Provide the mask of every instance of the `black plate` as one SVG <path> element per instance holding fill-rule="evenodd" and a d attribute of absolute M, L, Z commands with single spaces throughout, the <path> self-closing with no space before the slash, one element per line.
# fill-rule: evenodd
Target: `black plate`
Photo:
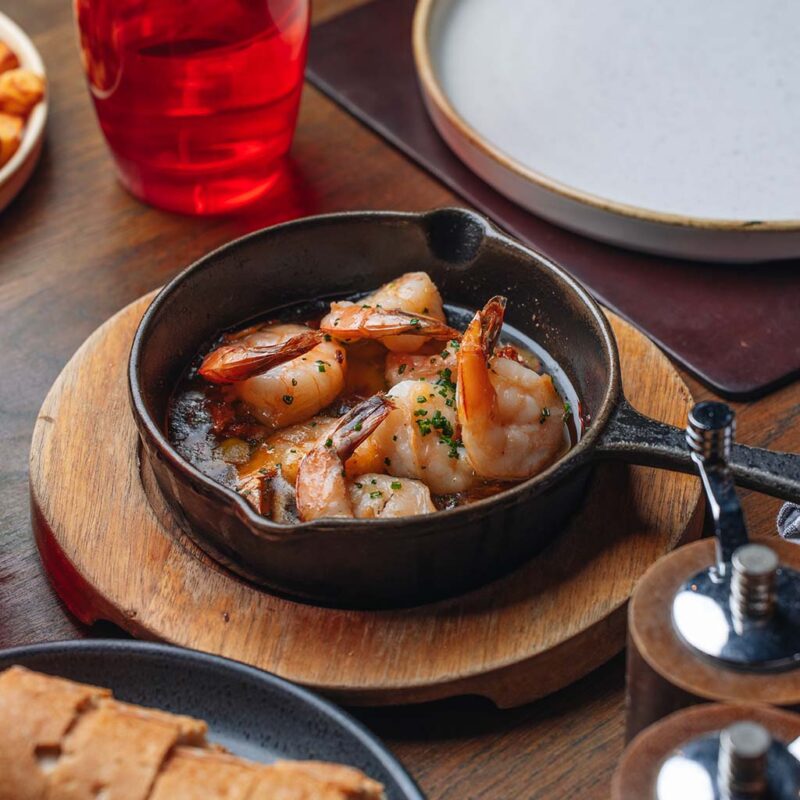
<path fill-rule="evenodd" d="M 129 641 L 95 640 L 42 644 L 0 651 L 0 671 L 16 663 L 41 672 L 110 688 L 117 699 L 199 718 L 209 723 L 209 737 L 238 755 L 266 763 L 279 758 L 324 760 L 354 766 L 385 785 L 387 800 L 426 800 L 404 768 L 376 737 L 345 712 L 314 694 L 273 675 L 224 658 L 164 645 Z"/>

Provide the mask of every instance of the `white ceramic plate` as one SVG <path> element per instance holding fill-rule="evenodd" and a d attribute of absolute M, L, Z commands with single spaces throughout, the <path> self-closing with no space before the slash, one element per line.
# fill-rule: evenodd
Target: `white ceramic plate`
<path fill-rule="evenodd" d="M 23 187 L 32 173 L 41 153 L 48 110 L 48 99 L 46 94 L 44 99 L 34 108 L 27 121 L 20 146 L 15 154 L 0 170 L 0 212 L 10 203 Z M 17 55 L 23 67 L 44 76 L 45 72 L 43 61 L 37 49 L 24 31 L 9 18 L 0 11 L 0 40 L 6 43 Z"/>
<path fill-rule="evenodd" d="M 453 151 L 483 179 L 522 206 L 562 226 L 605 241 L 660 254 L 721 261 L 756 261 L 800 256 L 800 45 L 800 4 L 792 0 L 490 0 L 419 0 L 414 23 L 414 54 L 425 101 L 434 123 Z"/>

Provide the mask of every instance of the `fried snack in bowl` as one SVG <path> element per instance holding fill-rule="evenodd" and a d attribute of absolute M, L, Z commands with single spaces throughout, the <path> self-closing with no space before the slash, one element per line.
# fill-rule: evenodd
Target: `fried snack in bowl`
<path fill-rule="evenodd" d="M 4 72 L 18 68 L 20 64 L 19 60 L 15 52 L 4 42 L 0 41 L 0 74 L 4 73 Z"/>
<path fill-rule="evenodd" d="M 21 142 L 24 125 L 24 121 L 22 117 L 12 115 L 0 112 L 0 166 L 8 161 L 18 149 Z"/>
<path fill-rule="evenodd" d="M 43 99 L 45 86 L 43 78 L 27 69 L 18 68 L 3 72 L 0 76 L 0 112 L 23 117 L 27 117 L 35 106 Z"/>
<path fill-rule="evenodd" d="M 45 66 L 34 44 L 22 29 L 0 11 L 0 213 L 10 204 L 31 176 L 42 151 L 48 108 L 46 92 Z"/>

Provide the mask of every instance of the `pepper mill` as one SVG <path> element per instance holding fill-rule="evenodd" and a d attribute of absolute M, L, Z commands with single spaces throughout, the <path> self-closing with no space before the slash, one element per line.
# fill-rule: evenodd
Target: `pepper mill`
<path fill-rule="evenodd" d="M 702 479 L 717 536 L 685 546 L 661 559 L 642 577 L 633 594 L 628 610 L 627 710 L 627 740 L 657 720 L 677 710 L 696 703 L 750 701 L 800 710 L 800 546 L 774 538 L 768 544 L 750 542 L 728 463 L 735 427 L 734 412 L 724 403 L 706 402 L 696 405 L 690 413 L 686 440 Z"/>
<path fill-rule="evenodd" d="M 627 748 L 613 777 L 611 795 L 612 800 L 788 800 L 800 796 L 800 715 L 764 706 L 745 704 L 706 704 L 700 707 L 681 710 L 652 725 L 634 739 Z"/>

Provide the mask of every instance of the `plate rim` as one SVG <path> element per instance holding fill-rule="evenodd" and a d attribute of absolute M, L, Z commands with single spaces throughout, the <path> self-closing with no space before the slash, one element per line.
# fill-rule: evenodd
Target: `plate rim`
<path fill-rule="evenodd" d="M 39 153 L 34 152 L 43 141 L 49 109 L 49 86 L 47 84 L 44 97 L 35 107 L 26 121 L 23 137 L 19 147 L 9 161 L 0 168 L 0 187 L 8 183 L 32 155 L 37 160 Z M 13 40 L 6 42 L 20 59 L 21 66 L 39 74 L 47 80 L 47 75 L 43 59 L 29 35 L 12 19 L 0 10 L 0 34 L 10 32 Z M 19 189 L 28 181 L 26 177 Z"/>
<path fill-rule="evenodd" d="M 443 8 L 446 2 L 451 6 L 459 0 L 417 0 L 412 26 L 412 50 L 417 73 L 425 97 L 447 121 L 467 142 L 484 156 L 515 176 L 543 190 L 599 211 L 638 221 L 689 229 L 736 233 L 800 232 L 800 219 L 752 220 L 701 217 L 660 211 L 617 201 L 588 192 L 550 177 L 522 163 L 487 140 L 461 116 L 449 100 L 439 79 L 431 52 L 431 25 L 435 8 Z"/>
<path fill-rule="evenodd" d="M 348 731 L 380 762 L 408 800 L 426 800 L 426 796 L 406 768 L 385 744 L 361 722 L 339 706 L 314 692 L 275 674 L 226 657 L 168 644 L 124 639 L 98 638 L 65 640 L 21 645 L 0 649 L 0 662 L 43 654 L 56 656 L 73 652 L 94 653 L 100 656 L 105 652 L 112 651 L 135 657 L 141 655 L 159 655 L 167 658 L 235 672 L 242 676 L 270 686 L 312 707 Z"/>

